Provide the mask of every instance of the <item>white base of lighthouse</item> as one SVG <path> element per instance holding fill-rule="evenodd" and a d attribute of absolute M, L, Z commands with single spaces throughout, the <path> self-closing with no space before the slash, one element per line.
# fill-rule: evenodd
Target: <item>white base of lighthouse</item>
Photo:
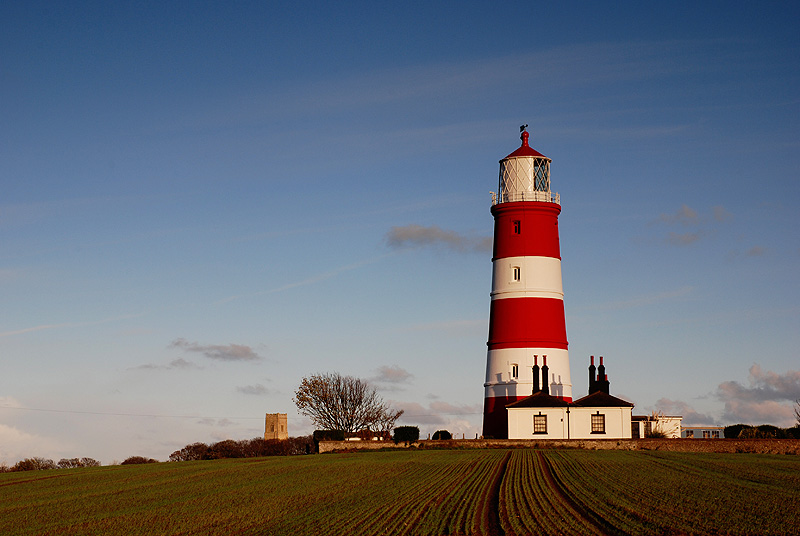
<path fill-rule="evenodd" d="M 541 367 L 544 363 L 543 356 L 547 355 L 547 365 L 549 369 L 549 377 L 548 382 L 549 394 L 568 401 L 572 400 L 572 386 L 570 377 L 568 351 L 559 349 L 547 348 L 507 348 L 488 351 L 485 390 L 485 398 L 501 397 L 518 398 L 523 398 L 531 395 L 534 384 L 533 377 L 534 355 L 537 355 L 537 364 Z M 539 378 L 539 388 L 543 387 Z"/>

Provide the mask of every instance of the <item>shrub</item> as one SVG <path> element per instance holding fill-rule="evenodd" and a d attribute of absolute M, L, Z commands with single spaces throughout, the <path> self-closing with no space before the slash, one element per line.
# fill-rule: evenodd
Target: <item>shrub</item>
<path fill-rule="evenodd" d="M 228 439 L 212 444 L 209 448 L 209 459 L 240 458 L 244 457 L 241 445 L 236 440 Z"/>
<path fill-rule="evenodd" d="M 43 470 L 55 469 L 58 467 L 53 460 L 37 457 L 32 458 L 27 458 L 18 462 L 8 470 L 12 471 L 20 471 Z"/>
<path fill-rule="evenodd" d="M 174 452 L 169 456 L 169 461 L 192 461 L 210 459 L 208 458 L 209 452 L 209 446 L 204 443 L 198 442 L 186 446 L 181 449 Z"/>
<path fill-rule="evenodd" d="M 395 443 L 404 442 L 414 442 L 418 440 L 420 432 L 418 427 L 414 426 L 402 426 L 394 429 L 394 436 L 393 438 Z"/>
<path fill-rule="evenodd" d="M 153 459 L 140 456 L 133 456 L 124 460 L 120 465 L 141 464 L 158 463 L 158 460 Z"/>
<path fill-rule="evenodd" d="M 345 435 L 344 431 L 340 430 L 315 430 L 313 434 L 313 439 L 315 443 L 322 441 L 341 441 L 345 440 Z"/>
<path fill-rule="evenodd" d="M 449 431 L 445 430 L 437 430 L 433 435 L 432 439 L 435 440 L 450 440 L 452 439 L 452 435 Z"/>
<path fill-rule="evenodd" d="M 764 438 L 786 438 L 786 433 L 784 429 L 771 425 L 764 424 L 757 427 L 759 437 Z"/>
<path fill-rule="evenodd" d="M 749 425 L 743 424 L 735 424 L 737 425 L 726 426 L 723 431 L 724 437 L 727 438 L 738 438 L 744 429 L 753 428 Z"/>
<path fill-rule="evenodd" d="M 58 468 L 63 469 L 73 468 L 90 467 L 96 467 L 102 465 L 98 461 L 91 458 L 83 458 L 61 459 L 58 463 Z"/>

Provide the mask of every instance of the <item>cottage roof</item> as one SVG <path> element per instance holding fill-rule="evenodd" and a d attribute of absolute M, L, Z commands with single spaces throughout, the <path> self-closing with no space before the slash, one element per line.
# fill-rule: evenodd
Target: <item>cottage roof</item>
<path fill-rule="evenodd" d="M 597 391 L 591 394 L 574 401 L 571 405 L 581 407 L 633 407 L 634 404 L 600 391 Z"/>
<path fill-rule="evenodd" d="M 506 406 L 506 408 L 524 408 L 547 407 L 565 407 L 569 406 L 569 403 L 563 400 L 545 393 L 542 391 L 538 391 L 530 396 Z"/>

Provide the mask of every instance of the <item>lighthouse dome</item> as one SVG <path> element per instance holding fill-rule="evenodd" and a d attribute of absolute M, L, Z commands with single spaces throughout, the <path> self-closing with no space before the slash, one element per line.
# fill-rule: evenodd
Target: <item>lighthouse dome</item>
<path fill-rule="evenodd" d="M 496 202 L 535 201 L 552 202 L 559 203 L 558 197 L 551 194 L 550 185 L 550 159 L 529 146 L 529 134 L 526 130 L 521 135 L 522 144 L 519 148 L 500 161 L 499 188 L 499 198 Z"/>

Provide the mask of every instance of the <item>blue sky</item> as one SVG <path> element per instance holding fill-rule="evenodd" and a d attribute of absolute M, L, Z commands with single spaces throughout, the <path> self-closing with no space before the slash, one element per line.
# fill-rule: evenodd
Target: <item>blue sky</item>
<path fill-rule="evenodd" d="M 401 3 L 283 4 L 262 2 L 5 3 L 0 8 L 0 182 L 0 285 L 4 306 L 0 312 L 0 462 L 11 464 L 24 457 L 94 457 L 107 464 L 137 454 L 163 459 L 187 443 L 261 436 L 266 412 L 287 412 L 292 436 L 312 432 L 311 422 L 298 415 L 290 398 L 304 375 L 332 370 L 371 380 L 423 435 L 442 428 L 471 438 L 480 431 L 491 274 L 489 192 L 497 187 L 498 160 L 519 147 L 518 125 L 528 123 L 533 147 L 552 159 L 552 187 L 563 199 L 560 222 L 566 314 L 574 391 L 586 392 L 588 355 L 605 355 L 612 392 L 635 402 L 638 414 L 658 410 L 685 415 L 684 424 L 792 423 L 792 401 L 800 397 L 799 152 L 800 46 L 795 24 L 800 12 L 795 3 L 714 2 L 661 5 L 630 3 Z"/>

